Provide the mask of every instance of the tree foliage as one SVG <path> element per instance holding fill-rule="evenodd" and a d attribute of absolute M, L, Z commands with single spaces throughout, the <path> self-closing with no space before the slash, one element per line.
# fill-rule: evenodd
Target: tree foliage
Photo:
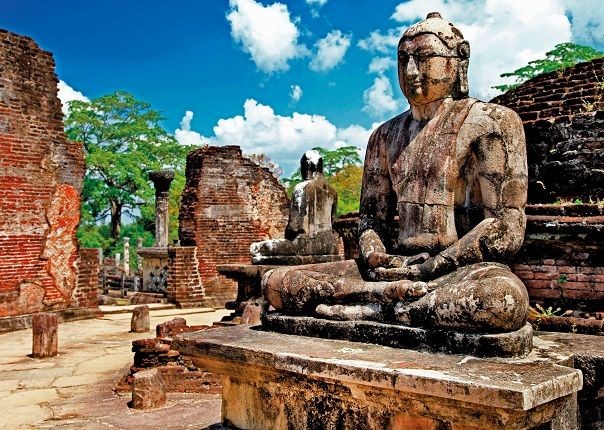
<path fill-rule="evenodd" d="M 545 58 L 530 61 L 527 65 L 512 72 L 503 73 L 500 76 L 504 78 L 509 77 L 515 78 L 515 82 L 511 84 L 505 84 L 494 86 L 494 88 L 504 92 L 508 91 L 517 87 L 526 81 L 541 74 L 569 67 L 579 63 L 593 60 L 604 56 L 604 53 L 587 46 L 580 45 L 572 43 L 562 43 L 557 45 L 551 50 L 547 52 Z"/>
<path fill-rule="evenodd" d="M 122 217 L 127 215 L 136 225 L 129 227 L 127 233 L 146 238 L 154 231 L 155 214 L 154 203 L 154 189 L 148 178 L 148 172 L 160 169 L 173 169 L 175 173 L 174 185 L 171 189 L 170 210 L 172 231 L 171 236 L 175 234 L 177 227 L 178 199 L 184 185 L 184 167 L 186 155 L 191 148 L 180 144 L 160 126 L 161 114 L 146 103 L 135 99 L 131 94 L 120 91 L 88 101 L 71 101 L 65 124 L 66 133 L 69 139 L 82 142 L 85 149 L 87 167 L 82 196 L 82 213 L 80 229 L 78 234 L 83 246 L 98 246 L 107 249 L 115 245 L 121 235 Z M 107 217 L 111 223 L 105 225 Z"/>
<path fill-rule="evenodd" d="M 338 194 L 338 206 L 337 211 L 339 215 L 355 212 L 359 210 L 361 187 L 363 172 L 363 167 L 355 164 L 349 164 L 345 166 L 328 180 L 331 185 L 335 188 Z"/>

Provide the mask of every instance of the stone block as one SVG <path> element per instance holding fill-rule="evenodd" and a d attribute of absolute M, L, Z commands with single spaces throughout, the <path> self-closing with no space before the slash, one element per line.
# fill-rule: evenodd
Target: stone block
<path fill-rule="evenodd" d="M 163 378 L 157 369 L 149 369 L 138 372 L 133 376 L 132 397 L 132 408 L 137 409 L 147 409 L 156 408 L 162 406 L 166 403 L 166 392 Z"/>
<path fill-rule="evenodd" d="M 247 304 L 244 309 L 243 314 L 241 318 L 241 324 L 256 324 L 260 323 L 262 311 L 262 307 L 256 304 Z"/>
<path fill-rule="evenodd" d="M 32 321 L 33 342 L 32 343 L 32 357 L 37 358 L 44 358 L 56 356 L 58 352 L 58 318 L 56 314 L 41 313 L 33 316 Z"/>
<path fill-rule="evenodd" d="M 140 333 L 146 333 L 150 331 L 150 321 L 149 308 L 146 304 L 142 306 L 138 306 L 135 308 L 133 310 L 131 321 L 131 332 Z"/>
<path fill-rule="evenodd" d="M 518 360 L 485 359 L 460 355 L 431 354 L 365 343 L 312 338 L 264 332 L 248 326 L 234 326 L 176 336 L 171 346 L 199 367 L 223 375 L 223 424 L 246 429 L 338 429 L 391 430 L 403 428 L 458 429 L 518 429 L 549 428 L 558 430 L 576 428 L 576 419 L 569 412 L 576 404 L 577 392 L 582 386 L 581 371 L 563 366 L 570 357 L 554 357 L 535 353 Z"/>

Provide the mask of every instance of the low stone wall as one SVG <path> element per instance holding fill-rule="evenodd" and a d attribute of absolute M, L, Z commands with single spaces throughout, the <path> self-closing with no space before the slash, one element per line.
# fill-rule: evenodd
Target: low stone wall
<path fill-rule="evenodd" d="M 181 308 L 199 307 L 204 305 L 205 294 L 198 268 L 197 247 L 168 247 L 168 269 L 167 290 L 168 300 Z"/>
<path fill-rule="evenodd" d="M 579 306 L 600 310 L 604 301 L 604 208 L 597 205 L 526 205 L 527 225 L 524 245 L 511 262 L 511 268 L 524 282 L 532 300 L 554 300 L 568 308 Z M 349 214 L 334 221 L 334 228 L 344 240 L 346 258 L 356 258 L 359 254 L 357 240 L 358 214 Z"/>

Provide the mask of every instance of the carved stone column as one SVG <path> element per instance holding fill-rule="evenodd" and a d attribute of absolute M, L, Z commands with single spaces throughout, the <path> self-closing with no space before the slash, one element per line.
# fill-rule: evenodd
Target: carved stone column
<path fill-rule="evenodd" d="M 169 202 L 169 190 L 171 183 L 174 178 L 174 171 L 155 171 L 149 173 L 149 179 L 154 182 L 155 191 L 156 213 L 156 237 L 155 247 L 167 247 L 168 244 L 169 230 L 168 206 Z"/>

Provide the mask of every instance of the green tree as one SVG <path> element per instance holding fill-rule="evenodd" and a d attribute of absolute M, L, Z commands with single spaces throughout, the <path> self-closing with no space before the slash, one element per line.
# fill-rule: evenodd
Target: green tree
<path fill-rule="evenodd" d="M 514 71 L 501 74 L 500 76 L 504 78 L 509 77 L 515 78 L 515 82 L 511 84 L 504 84 L 492 87 L 503 92 L 508 91 L 517 87 L 526 81 L 541 74 L 569 67 L 579 63 L 593 60 L 604 56 L 604 53 L 587 46 L 580 45 L 572 43 L 562 43 L 557 45 L 550 51 L 546 52 L 546 57 L 544 58 L 531 61 L 525 66 Z"/>
<path fill-rule="evenodd" d="M 335 174 L 335 175 L 328 179 L 329 183 L 335 188 L 338 194 L 338 206 L 337 211 L 339 215 L 355 212 L 359 210 L 361 187 L 363 173 L 363 169 L 361 165 L 348 164 Z"/>
<path fill-rule="evenodd" d="M 81 101 L 71 101 L 65 124 L 66 133 L 69 139 L 82 142 L 85 148 L 87 168 L 82 197 L 82 220 L 79 234 L 84 246 L 98 245 L 106 248 L 119 240 L 123 215 L 140 222 L 144 230 L 154 231 L 154 190 L 147 176 L 149 171 L 165 168 L 175 169 L 175 191 L 182 191 L 186 155 L 191 148 L 180 144 L 160 126 L 161 114 L 151 108 L 149 104 L 135 99 L 131 94 L 119 91 L 87 102 Z M 110 220 L 108 232 L 100 226 L 108 216 Z M 139 226 L 131 228 L 135 231 L 140 230 Z"/>

